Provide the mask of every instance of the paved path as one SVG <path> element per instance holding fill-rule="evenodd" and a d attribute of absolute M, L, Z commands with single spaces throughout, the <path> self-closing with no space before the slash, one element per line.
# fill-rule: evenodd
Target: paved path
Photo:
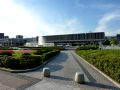
<path fill-rule="evenodd" d="M 56 89 L 63 90 L 94 90 L 98 89 L 107 90 L 119 90 L 119 88 L 118 88 L 103 76 L 93 69 L 87 64 L 84 61 L 80 60 L 78 56 L 72 51 L 68 50 L 69 51 L 63 51 L 49 63 L 43 67 L 49 67 L 51 71 L 51 77 L 49 78 L 43 78 L 42 75 L 42 69 L 40 69 L 36 71 L 25 73 L 19 74 L 22 75 L 27 76 L 35 78 L 42 79 L 40 82 L 26 89 L 27 90 L 58 90 Z M 77 84 L 73 82 L 73 79 L 76 72 L 83 72 L 85 75 L 85 79 L 86 83 L 84 84 Z"/>
<path fill-rule="evenodd" d="M 0 90 L 22 90 L 40 81 L 39 79 L 31 78 L 33 77 L 28 77 L 20 75 L 17 75 L 12 73 L 1 71 L 0 72 Z"/>

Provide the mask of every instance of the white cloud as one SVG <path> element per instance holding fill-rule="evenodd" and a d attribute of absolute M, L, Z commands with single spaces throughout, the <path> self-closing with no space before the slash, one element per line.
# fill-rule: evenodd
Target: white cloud
<path fill-rule="evenodd" d="M 114 29 L 112 32 L 111 27 L 108 27 L 109 23 L 114 22 L 112 21 L 119 20 L 120 19 L 120 15 L 119 11 L 115 11 L 117 12 L 113 12 L 105 15 L 100 19 L 96 28 L 95 31 L 100 32 L 106 32 L 106 35 L 114 35 L 120 33 L 120 28 L 116 29 L 118 30 Z"/>
<path fill-rule="evenodd" d="M 69 34 L 73 33 L 82 32 L 83 29 L 81 28 L 83 28 L 81 23 L 79 22 L 77 18 L 72 18 L 70 19 L 62 20 L 62 22 L 52 23 L 48 23 L 44 21 L 41 21 L 41 23 L 39 19 L 40 28 L 39 26 L 40 33 L 41 32 L 43 32 L 44 35 L 52 35 L 56 34 L 54 35 L 63 34 Z"/>
<path fill-rule="evenodd" d="M 80 22 L 77 18 L 63 19 L 61 14 L 60 17 L 62 18 L 58 18 L 63 22 L 59 22 L 51 23 L 47 22 L 40 13 L 42 13 L 42 11 L 38 13 L 34 11 L 34 14 L 31 10 L 31 8 L 26 7 L 20 4 L 14 2 L 14 0 L 0 0 L 0 30 L 1 34 L 2 32 L 6 34 L 4 35 L 9 35 L 11 37 L 15 37 L 15 35 L 23 35 L 27 37 L 36 36 L 48 35 L 57 34 L 65 34 L 72 33 L 83 32 L 82 29 L 83 31 L 82 27 L 83 28 L 81 23 Z"/>
<path fill-rule="evenodd" d="M 6 36 L 7 35 L 8 35 L 12 37 L 15 37 L 15 35 L 20 34 L 27 36 L 34 36 L 38 35 L 38 31 L 36 30 L 36 26 L 34 22 L 33 17 L 29 11 L 24 7 L 18 4 L 17 4 L 12 0 L 0 0 L 0 32 L 4 32 Z"/>

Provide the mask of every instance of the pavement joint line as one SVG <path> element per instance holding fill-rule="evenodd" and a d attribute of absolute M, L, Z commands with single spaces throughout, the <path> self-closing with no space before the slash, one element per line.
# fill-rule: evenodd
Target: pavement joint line
<path fill-rule="evenodd" d="M 75 53 L 74 55 L 75 55 L 81 59 L 86 63 L 89 65 L 98 72 L 110 81 L 115 85 L 120 88 L 120 84 L 107 75 L 94 66 L 81 57 Z"/>

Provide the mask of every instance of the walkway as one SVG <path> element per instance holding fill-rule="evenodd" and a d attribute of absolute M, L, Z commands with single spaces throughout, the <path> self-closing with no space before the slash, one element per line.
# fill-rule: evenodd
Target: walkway
<path fill-rule="evenodd" d="M 30 77 L 40 79 L 42 80 L 38 83 L 26 89 L 27 90 L 81 90 L 79 89 L 86 90 L 94 90 L 98 89 L 107 90 L 119 90 L 119 88 L 115 87 L 115 85 L 113 84 L 103 76 L 93 69 L 87 64 L 84 61 L 80 60 L 78 56 L 72 51 L 68 50 L 69 51 L 63 51 L 49 63 L 43 67 L 49 67 L 51 71 L 51 77 L 49 78 L 43 78 L 42 75 L 42 69 L 40 69 L 36 71 L 25 73 L 19 73 L 19 75 L 29 76 Z M 77 84 L 73 82 L 73 79 L 76 72 L 83 72 L 85 75 L 85 84 Z"/>
<path fill-rule="evenodd" d="M 40 81 L 39 79 L 31 78 L 33 77 L 28 77 L 20 75 L 17 75 L 12 73 L 1 71 L 0 72 L 0 90 L 22 90 Z"/>

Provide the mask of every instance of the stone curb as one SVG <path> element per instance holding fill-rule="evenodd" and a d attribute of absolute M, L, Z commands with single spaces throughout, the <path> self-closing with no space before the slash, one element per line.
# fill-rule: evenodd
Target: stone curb
<path fill-rule="evenodd" d="M 114 84 L 119 88 L 120 88 L 120 84 L 107 75 L 103 72 L 91 64 L 81 57 L 75 53 L 75 55 L 81 59 L 86 63 L 89 65 L 98 72 L 110 81 Z"/>
<path fill-rule="evenodd" d="M 59 54 L 56 55 L 52 57 L 42 64 L 41 65 L 34 68 L 22 70 L 15 70 L 4 68 L 0 68 L 0 70 L 9 72 L 14 73 L 20 73 L 27 72 L 34 71 L 41 68 L 48 63 L 53 60 L 53 58 L 57 57 Z"/>

